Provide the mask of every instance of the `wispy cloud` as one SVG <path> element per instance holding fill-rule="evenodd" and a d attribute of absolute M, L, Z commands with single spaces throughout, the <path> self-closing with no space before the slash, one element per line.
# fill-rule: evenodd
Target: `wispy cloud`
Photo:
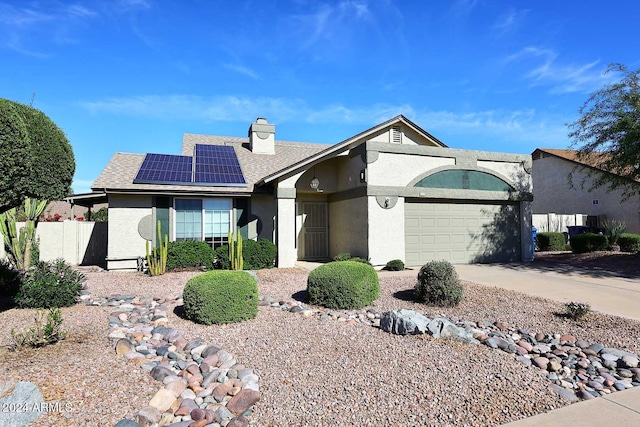
<path fill-rule="evenodd" d="M 473 112 L 435 111 L 419 108 L 407 103 L 395 104 L 378 104 L 363 106 L 348 106 L 340 104 L 313 106 L 301 99 L 270 98 L 255 98 L 235 96 L 224 96 L 207 98 L 188 95 L 154 96 L 123 98 L 110 98 L 98 101 L 91 101 L 80 103 L 84 108 L 96 114 L 114 114 L 153 119 L 172 120 L 189 120 L 198 119 L 206 121 L 235 122 L 248 122 L 258 117 L 267 117 L 274 123 L 297 122 L 316 124 L 353 124 L 365 127 L 374 125 L 397 115 L 402 114 L 429 130 L 439 131 L 452 135 L 480 135 L 507 138 L 515 142 L 523 141 L 552 144 L 566 140 L 565 118 L 555 119 L 546 117 L 532 109 L 524 110 L 486 110 Z"/>
<path fill-rule="evenodd" d="M 66 5 L 58 3 L 35 3 L 31 5 L 17 6 L 0 1 L 0 41 L 0 45 L 26 55 L 40 57 L 45 57 L 49 54 L 31 46 L 33 45 L 42 46 L 42 40 L 48 41 L 52 40 L 57 43 L 72 43 L 76 41 L 66 33 L 75 25 L 81 25 L 87 20 L 99 16 L 96 11 L 87 7 L 77 4 Z M 46 37 L 41 36 L 46 33 Z"/>
<path fill-rule="evenodd" d="M 256 72 L 251 69 L 247 67 L 235 64 L 231 64 L 227 63 L 228 64 L 224 64 L 224 67 L 229 70 L 249 77 L 255 80 L 259 80 L 262 78 Z"/>
<path fill-rule="evenodd" d="M 307 48 L 322 40 L 332 39 L 349 27 L 353 21 L 366 20 L 371 19 L 371 14 L 367 2 L 362 0 L 342 0 L 335 4 L 320 3 L 316 11 L 306 14 L 293 15 L 291 18 L 297 26 L 301 33 L 308 34 L 304 39 L 302 47 Z"/>
<path fill-rule="evenodd" d="M 606 67 L 597 60 L 584 64 L 564 64 L 559 62 L 559 54 L 553 50 L 533 46 L 525 48 L 507 58 L 506 62 L 526 62 L 532 64 L 530 71 L 526 72 L 523 77 L 531 81 L 532 85 L 541 86 L 548 86 L 550 93 L 590 92 L 612 80 L 613 76 L 605 74 Z"/>
<path fill-rule="evenodd" d="M 519 11 L 512 9 L 499 16 L 492 28 L 495 32 L 498 37 L 502 36 L 517 29 L 524 16 L 530 11 L 526 10 L 521 10 Z"/>

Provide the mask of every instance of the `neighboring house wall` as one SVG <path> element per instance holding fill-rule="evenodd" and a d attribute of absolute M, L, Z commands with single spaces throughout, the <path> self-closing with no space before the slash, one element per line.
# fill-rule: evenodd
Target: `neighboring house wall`
<path fill-rule="evenodd" d="M 107 244 L 107 223 L 99 223 L 69 220 L 60 222 L 40 222 L 37 227 L 36 234 L 39 242 L 40 256 L 40 261 L 50 261 L 58 258 L 62 258 L 71 265 L 96 265 L 104 268 Z M 0 259 L 5 257 L 4 245 L 0 245 Z M 15 224 L 18 230 L 24 227 L 25 222 Z"/>
<path fill-rule="evenodd" d="M 107 265 L 108 269 L 137 269 L 137 256 L 144 256 L 146 250 L 145 245 L 145 239 L 139 234 L 138 225 L 145 216 L 153 214 L 151 196 L 131 195 L 123 195 L 111 194 L 109 198 L 109 221 L 108 250 L 108 260 Z"/>
<path fill-rule="evenodd" d="M 618 190 L 609 192 L 603 187 L 588 191 L 591 181 L 587 176 L 586 172 L 574 169 L 573 163 L 554 156 L 548 156 L 533 160 L 533 184 L 534 188 L 533 213 L 538 214 L 548 213 L 565 214 L 573 214 L 579 212 L 585 215 L 601 216 L 601 218 L 623 220 L 627 225 L 626 232 L 640 233 L 640 196 L 636 196 L 621 204 L 622 192 Z M 574 189 L 569 185 L 568 176 L 573 172 Z M 584 189 L 580 187 L 583 179 L 587 179 Z M 596 199 L 598 204 L 593 204 Z"/>

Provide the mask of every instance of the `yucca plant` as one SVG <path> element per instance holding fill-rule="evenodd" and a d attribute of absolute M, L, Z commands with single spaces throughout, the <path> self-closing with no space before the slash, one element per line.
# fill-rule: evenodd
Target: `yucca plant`
<path fill-rule="evenodd" d="M 605 220 L 601 223 L 604 230 L 604 234 L 608 239 L 610 245 L 617 245 L 617 242 L 621 235 L 626 229 L 626 225 L 625 221 L 612 219 L 613 220 Z"/>

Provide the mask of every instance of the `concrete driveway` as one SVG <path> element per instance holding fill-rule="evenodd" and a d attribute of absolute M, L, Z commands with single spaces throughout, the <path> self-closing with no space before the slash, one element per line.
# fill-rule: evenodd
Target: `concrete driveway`
<path fill-rule="evenodd" d="M 609 314 L 640 320 L 640 280 L 626 277 L 616 277 L 612 275 L 593 274 L 576 270 L 555 269 L 547 266 L 543 267 L 532 264 L 516 263 L 512 264 L 459 264 L 454 266 L 461 279 L 466 281 L 513 290 L 562 302 L 577 301 L 589 303 L 593 310 Z"/>

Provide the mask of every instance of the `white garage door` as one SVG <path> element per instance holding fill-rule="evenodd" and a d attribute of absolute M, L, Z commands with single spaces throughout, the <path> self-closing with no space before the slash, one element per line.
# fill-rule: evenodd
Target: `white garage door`
<path fill-rule="evenodd" d="M 407 200 L 405 204 L 405 242 L 406 264 L 412 266 L 420 266 L 431 260 L 446 260 L 453 263 L 495 262 L 521 261 L 520 217 L 518 204 L 497 203 L 493 204 L 466 202 L 454 203 L 448 202 L 426 202 L 418 200 Z"/>

